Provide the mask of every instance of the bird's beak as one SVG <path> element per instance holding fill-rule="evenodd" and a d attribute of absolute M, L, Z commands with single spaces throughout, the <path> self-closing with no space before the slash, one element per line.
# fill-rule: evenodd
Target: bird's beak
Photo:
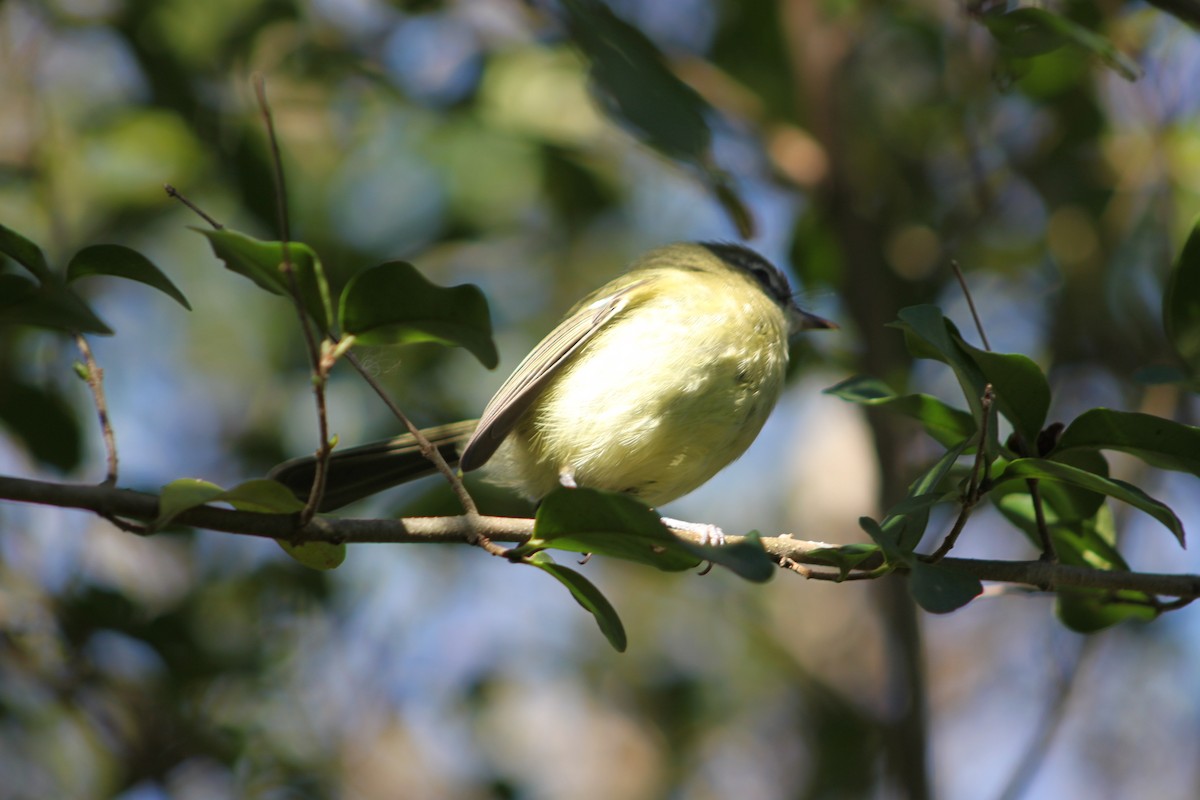
<path fill-rule="evenodd" d="M 806 330 L 825 329 L 833 330 L 840 328 L 837 324 L 814 314 L 798 309 L 794 309 L 791 314 L 791 325 L 793 332 L 797 332 Z"/>

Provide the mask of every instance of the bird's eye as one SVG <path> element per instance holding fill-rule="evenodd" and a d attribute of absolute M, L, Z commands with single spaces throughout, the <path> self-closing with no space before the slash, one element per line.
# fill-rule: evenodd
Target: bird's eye
<path fill-rule="evenodd" d="M 760 255 L 746 247 L 730 243 L 711 242 L 702 244 L 728 264 L 746 272 L 758 282 L 765 292 L 782 304 L 789 304 L 791 295 L 790 288 L 784 275 Z"/>

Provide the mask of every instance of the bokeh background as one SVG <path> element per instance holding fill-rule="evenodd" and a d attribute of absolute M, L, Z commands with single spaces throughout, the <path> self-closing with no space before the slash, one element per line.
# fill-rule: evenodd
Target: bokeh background
<path fill-rule="evenodd" d="M 630 652 L 617 655 L 557 583 L 462 546 L 358 546 L 334 573 L 305 571 L 270 542 L 202 531 L 135 538 L 81 512 L 0 505 L 0 798 L 512 798 L 1195 797 L 1200 794 L 1200 615 L 1191 609 L 1084 638 L 1061 627 L 1048 596 L 997 591 L 944 618 L 916 613 L 899 580 L 831 585 L 784 574 L 760 587 L 722 573 L 671 575 L 597 558 L 581 569 L 610 597 L 629 629 Z M 659 155 L 606 113 L 555 2 L 346 0 L 9 0 L 0 3 L 0 221 L 40 243 L 56 265 L 85 244 L 119 242 L 148 254 L 190 297 L 193 313 L 134 283 L 93 280 L 89 298 L 118 335 L 95 340 L 121 456 L 121 484 L 151 490 L 182 476 L 231 485 L 314 448 L 317 437 L 303 349 L 289 306 L 222 268 L 193 227 L 204 223 L 162 192 L 169 182 L 229 227 L 275 237 L 274 186 L 249 76 L 264 74 L 280 133 L 295 237 L 315 247 L 337 282 L 382 259 L 409 258 L 438 283 L 476 282 L 490 299 L 503 365 L 490 374 L 464 352 L 424 346 L 363 354 L 409 414 L 427 425 L 475 415 L 508 371 L 568 305 L 650 246 L 675 240 L 740 238 L 700 169 Z M 789 391 L 752 451 L 704 488 L 664 510 L 673 516 L 839 543 L 864 540 L 855 520 L 884 508 L 936 450 L 915 429 L 819 393 L 855 372 L 953 399 L 954 380 L 937 365 L 909 363 L 889 322 L 903 305 L 935 301 L 968 332 L 970 319 L 947 264 L 962 263 L 995 349 L 1027 353 L 1050 372 L 1058 420 L 1097 404 L 1195 421 L 1195 404 L 1172 388 L 1138 382 L 1139 371 L 1168 360 L 1158 312 L 1164 276 L 1200 201 L 1200 37 L 1181 21 L 1143 3 L 1063 2 L 1057 8 L 1109 37 L 1143 72 L 1134 83 L 1078 48 L 1028 58 L 1003 48 L 973 14 L 989 3 L 665 0 L 613 0 L 609 6 L 659 47 L 675 72 L 712 104 L 713 158 L 758 222 L 752 244 L 789 271 L 805 305 L 844 326 L 801 343 Z M 103 477 L 103 451 L 67 338 L 7 328 L 0 340 L 0 377 L 39 389 L 53 445 L 34 459 L 27 441 L 0 434 L 0 470 L 8 474 L 94 481 Z M 390 435 L 396 423 L 349 370 L 331 383 L 331 425 L 344 444 Z M 1116 508 L 1130 562 L 1143 571 L 1200 571 L 1153 520 Z M 1114 458 L 1114 473 L 1145 486 L 1200 530 L 1195 482 Z M 1031 546 L 984 508 L 968 526 L 962 553 L 1030 558 Z M 397 491 L 352 510 L 357 515 L 453 511 L 436 480 Z M 527 514 L 519 503 L 478 486 L 488 509 Z"/>

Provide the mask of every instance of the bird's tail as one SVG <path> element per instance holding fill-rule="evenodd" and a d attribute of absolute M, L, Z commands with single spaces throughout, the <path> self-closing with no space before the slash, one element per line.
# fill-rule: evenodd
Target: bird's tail
<path fill-rule="evenodd" d="M 325 491 L 318 509 L 323 512 L 334 510 L 381 491 L 435 472 L 434 464 L 423 455 L 414 437 L 408 434 L 391 439 L 335 451 L 330 455 Z M 457 466 L 459 452 L 476 427 L 478 420 L 468 420 L 425 429 L 421 431 L 451 467 Z M 271 470 L 267 477 L 283 483 L 301 500 L 308 498 L 316 469 L 315 456 L 304 456 L 281 463 Z"/>

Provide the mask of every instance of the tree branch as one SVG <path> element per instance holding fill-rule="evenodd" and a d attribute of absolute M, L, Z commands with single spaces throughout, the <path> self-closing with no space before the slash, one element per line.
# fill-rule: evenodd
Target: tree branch
<path fill-rule="evenodd" d="M 487 516 L 414 517 L 398 519 L 315 518 L 298 529 L 296 515 L 275 515 L 204 506 L 181 512 L 174 520 L 180 525 L 264 538 L 285 539 L 292 542 L 323 541 L 334 543 L 472 543 L 473 538 L 481 534 L 495 541 L 524 542 L 533 532 L 533 519 Z M 1200 598 L 1200 575 L 1109 571 L 1042 561 L 1006 561 L 947 557 L 941 563 L 984 580 L 1023 585 L 1050 590 L 1070 587 L 1111 591 L 1128 590 L 1189 600 Z M 158 496 L 149 493 L 90 484 L 68 484 L 0 476 L 0 499 L 92 511 L 101 515 L 148 521 L 158 516 Z M 833 546 L 822 542 L 800 540 L 786 534 L 761 539 L 769 555 L 778 562 L 830 566 L 829 561 L 813 553 Z M 855 568 L 854 575 L 880 566 L 877 559 L 867 559 Z M 676 532 L 698 542 L 698 535 Z M 731 545 L 743 537 L 729 536 Z"/>

